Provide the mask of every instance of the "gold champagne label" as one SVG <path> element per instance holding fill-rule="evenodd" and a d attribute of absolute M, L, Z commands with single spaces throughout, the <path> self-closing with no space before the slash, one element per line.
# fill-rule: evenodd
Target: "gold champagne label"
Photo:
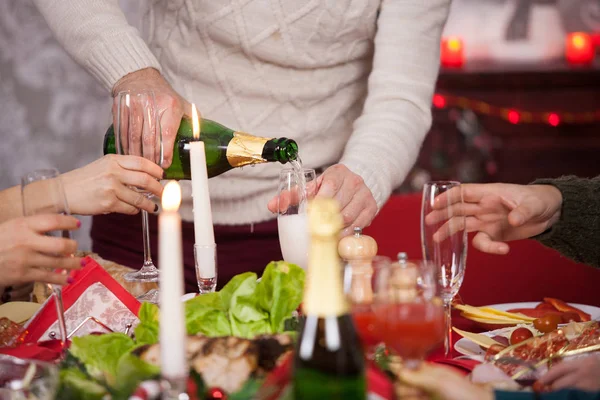
<path fill-rule="evenodd" d="M 252 164 L 263 163 L 267 161 L 262 157 L 263 148 L 269 139 L 267 138 L 254 136 L 243 132 L 234 132 L 234 135 L 227 147 L 226 156 L 230 165 L 234 168 Z"/>
<path fill-rule="evenodd" d="M 308 276 L 306 282 L 303 303 L 303 312 L 307 315 L 322 317 L 340 316 L 348 313 L 349 309 L 342 285 L 342 266 L 337 249 L 339 231 L 342 226 L 342 219 L 337 202 L 332 199 L 314 199 L 309 205 L 309 228 L 311 235 L 308 268 Z"/>

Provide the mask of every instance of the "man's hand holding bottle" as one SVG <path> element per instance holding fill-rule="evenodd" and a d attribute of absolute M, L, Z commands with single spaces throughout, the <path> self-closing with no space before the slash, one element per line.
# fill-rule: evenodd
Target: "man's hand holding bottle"
<path fill-rule="evenodd" d="M 159 72 L 152 68 L 146 68 L 129 74 L 119 80 L 115 85 L 112 92 L 114 96 L 123 91 L 153 91 L 155 95 L 155 100 L 158 113 L 160 117 L 163 151 L 163 160 L 162 167 L 166 169 L 170 166 L 173 158 L 173 149 L 177 133 L 181 120 L 184 115 L 191 115 L 191 104 L 178 94 Z M 117 119 L 117 105 L 115 101 L 113 104 L 113 123 L 116 127 Z"/>

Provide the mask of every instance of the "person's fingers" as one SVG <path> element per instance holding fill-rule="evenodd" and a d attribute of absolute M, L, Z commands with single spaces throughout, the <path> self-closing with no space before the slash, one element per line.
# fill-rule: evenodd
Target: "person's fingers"
<path fill-rule="evenodd" d="M 161 120 L 161 131 L 163 147 L 163 158 L 162 167 L 166 169 L 171 165 L 173 157 L 173 151 L 176 135 L 183 115 L 179 108 L 175 106 L 174 102 L 167 108 L 162 115 Z"/>
<path fill-rule="evenodd" d="M 357 203 L 355 202 L 365 196 L 364 190 L 368 190 L 364 184 L 363 179 L 358 175 L 351 174 L 353 175 L 346 174 L 343 179 L 341 186 L 333 198 L 338 201 L 341 209 L 343 210 L 349 206 L 351 202 Z M 355 217 L 357 216 L 360 211 L 357 211 Z"/>
<path fill-rule="evenodd" d="M 159 197 L 161 196 L 163 190 L 163 186 L 155 179 L 152 176 L 142 172 L 130 171 L 124 171 L 120 175 L 121 180 L 123 184 L 131 186 L 142 189 L 147 192 Z"/>
<path fill-rule="evenodd" d="M 267 203 L 267 207 L 270 212 L 273 213 L 277 213 L 278 211 L 279 196 L 275 196 Z"/>
<path fill-rule="evenodd" d="M 130 215 L 137 214 L 141 208 L 151 213 L 155 212 L 156 205 L 142 193 L 136 191 L 126 186 L 122 185 L 116 190 L 116 197 L 120 202 L 114 205 L 114 209 L 110 211 Z"/>
<path fill-rule="evenodd" d="M 28 257 L 28 264 L 36 268 L 44 268 L 60 270 L 66 270 L 81 269 L 81 257 L 61 256 L 54 256 L 46 254 L 38 253 L 31 253 Z"/>
<path fill-rule="evenodd" d="M 509 224 L 514 227 L 519 227 L 523 225 L 529 221 L 541 215 L 544 211 L 544 206 L 541 201 L 535 198 L 526 198 L 513 210 L 509 213 L 508 218 Z"/>
<path fill-rule="evenodd" d="M 126 129 L 126 135 L 129 150 L 126 154 L 139 156 L 143 156 L 142 147 L 143 124 L 144 119 L 143 112 L 143 108 L 140 102 L 139 96 L 131 95 L 130 98 L 130 104 L 128 110 L 128 121 L 129 123 Z"/>
<path fill-rule="evenodd" d="M 29 216 L 24 219 L 24 223 L 32 230 L 39 233 L 44 233 L 57 230 L 77 230 L 80 226 L 80 221 L 76 218 L 71 216 L 58 214 L 38 214 L 40 215 Z"/>
<path fill-rule="evenodd" d="M 63 238 L 38 235 L 34 235 L 28 242 L 28 246 L 36 251 L 47 254 L 66 255 L 71 255 L 77 251 L 77 243 L 75 240 Z"/>
<path fill-rule="evenodd" d="M 129 141 L 128 137 L 129 117 L 129 107 L 128 105 L 130 100 L 128 95 L 123 95 L 117 94 L 113 99 L 113 126 L 115 135 L 115 139 L 117 147 L 117 151 L 119 154 L 119 147 L 121 150 L 121 154 L 129 154 Z"/>
<path fill-rule="evenodd" d="M 156 147 L 160 145 L 157 141 L 157 125 L 159 121 L 157 119 L 156 108 L 153 97 L 146 95 L 139 101 L 142 108 L 142 154 L 144 158 L 154 162 L 161 161 L 155 159 Z"/>
<path fill-rule="evenodd" d="M 571 373 L 576 367 L 571 361 L 566 361 L 568 362 L 563 362 L 553 365 L 539 380 L 542 384 L 547 385 L 552 385 L 555 381 L 561 377 Z"/>
<path fill-rule="evenodd" d="M 42 269 L 32 268 L 27 272 L 24 278 L 28 281 L 42 282 L 50 284 L 63 285 L 67 285 L 68 276 L 57 272 Z"/>
<path fill-rule="evenodd" d="M 321 183 L 316 195 L 317 198 L 321 197 L 324 198 L 334 198 L 343 185 L 344 175 L 335 171 L 323 174 L 322 177 Z"/>
<path fill-rule="evenodd" d="M 552 390 L 557 390 L 569 388 L 576 388 L 579 382 L 579 378 L 578 374 L 574 373 L 568 373 L 560 377 L 553 381 L 550 385 Z"/>
<path fill-rule="evenodd" d="M 463 216 L 478 215 L 482 208 L 478 204 L 468 203 L 456 203 L 444 208 L 438 209 L 432 211 L 426 216 L 425 221 L 426 225 L 434 225 L 443 221 L 445 221 L 452 217 Z"/>
<path fill-rule="evenodd" d="M 445 208 L 457 203 L 466 202 L 468 201 L 465 198 L 463 201 L 463 197 L 461 194 L 464 189 L 460 187 L 468 185 L 462 185 L 453 187 L 449 190 L 440 194 L 433 199 L 424 199 L 429 202 L 433 201 L 432 208 L 437 210 Z M 469 200 L 469 202 L 477 202 L 480 200 Z"/>
<path fill-rule="evenodd" d="M 475 248 L 483 252 L 492 254 L 503 255 L 507 254 L 509 251 L 509 245 L 503 242 L 495 241 L 485 232 L 479 232 L 474 236 L 472 243 Z"/>
<path fill-rule="evenodd" d="M 347 206 L 343 207 L 341 212 L 343 219 L 344 227 L 358 227 L 362 228 L 368 225 L 377 212 L 377 205 L 369 189 L 364 185 L 353 197 Z"/>
<path fill-rule="evenodd" d="M 342 237 L 352 234 L 354 227 L 358 227 L 363 228 L 368 227 L 376 214 L 377 208 L 375 205 L 375 208 L 368 207 L 364 208 L 353 222 L 347 227 L 342 231 Z"/>
<path fill-rule="evenodd" d="M 449 237 L 461 231 L 463 231 L 469 227 L 468 221 L 470 220 L 471 229 L 477 227 L 479 224 L 478 220 L 474 217 L 455 216 L 446 221 L 433 235 L 433 240 L 438 243 L 441 243 Z"/>
<path fill-rule="evenodd" d="M 162 179 L 163 175 L 163 169 L 158 165 L 147 159 L 142 157 L 132 156 L 117 156 L 116 160 L 121 167 L 128 170 L 144 172 L 148 174 L 157 179 Z"/>

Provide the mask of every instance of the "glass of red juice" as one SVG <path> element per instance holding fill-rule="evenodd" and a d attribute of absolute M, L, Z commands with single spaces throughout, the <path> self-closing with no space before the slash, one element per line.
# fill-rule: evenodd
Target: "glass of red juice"
<path fill-rule="evenodd" d="M 417 368 L 423 359 L 433 350 L 443 342 L 445 330 L 445 317 L 443 303 L 438 296 L 438 288 L 434 264 L 427 262 L 400 261 L 378 272 L 375 278 L 376 295 L 372 307 L 375 317 L 375 327 L 378 337 L 395 353 L 402 358 L 404 365 L 408 368 Z"/>
<path fill-rule="evenodd" d="M 351 313 L 357 332 L 365 350 L 366 355 L 370 360 L 374 356 L 376 346 L 382 342 L 382 340 L 377 331 L 375 314 L 373 308 L 373 301 L 377 294 L 374 284 L 374 278 L 379 270 L 391 265 L 391 258 L 382 256 L 377 256 L 369 260 L 358 260 L 346 263 L 344 274 L 344 282 L 347 297 L 351 306 Z"/>

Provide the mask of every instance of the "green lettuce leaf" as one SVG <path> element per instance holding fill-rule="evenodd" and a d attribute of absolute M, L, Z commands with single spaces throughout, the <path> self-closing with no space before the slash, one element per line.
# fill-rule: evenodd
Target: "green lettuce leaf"
<path fill-rule="evenodd" d="M 275 261 L 268 264 L 259 283 L 258 283 L 255 296 L 261 308 L 269 314 L 271 328 L 273 332 L 281 332 L 285 329 L 284 325 L 285 321 L 298 307 L 302 300 L 305 277 L 305 273 L 303 269 L 296 265 L 282 261 Z"/>
<path fill-rule="evenodd" d="M 91 381 L 89 377 L 82 371 L 76 368 L 71 367 L 71 368 L 62 369 L 60 372 L 60 386 L 56 398 L 63 400 L 102 400 L 108 393 L 107 389 L 98 383 Z"/>
<path fill-rule="evenodd" d="M 135 329 L 135 336 L 136 344 L 140 345 L 143 344 L 154 344 L 159 342 L 159 315 L 160 317 L 159 309 L 155 304 L 147 303 L 143 303 L 138 313 L 138 317 L 140 322 Z"/>
<path fill-rule="evenodd" d="M 117 374 L 118 378 L 116 382 L 115 388 L 120 395 L 115 397 L 128 398 L 138 386 L 141 382 L 158 377 L 160 374 L 160 368 L 145 362 L 135 355 L 130 352 L 122 356 L 119 361 L 117 367 Z"/>
<path fill-rule="evenodd" d="M 231 327 L 228 318 L 227 312 L 219 292 L 214 292 L 195 297 L 189 300 L 185 304 L 185 317 L 187 333 L 190 335 L 201 334 L 208 336 L 224 336 L 231 335 Z"/>
<path fill-rule="evenodd" d="M 111 333 L 99 335 L 89 335 L 81 337 L 73 337 L 69 351 L 84 364 L 89 375 L 94 378 L 107 383 L 111 386 L 115 385 L 117 374 L 117 369 L 120 358 L 134 347 L 134 342 L 130 337 L 122 333 Z"/>

